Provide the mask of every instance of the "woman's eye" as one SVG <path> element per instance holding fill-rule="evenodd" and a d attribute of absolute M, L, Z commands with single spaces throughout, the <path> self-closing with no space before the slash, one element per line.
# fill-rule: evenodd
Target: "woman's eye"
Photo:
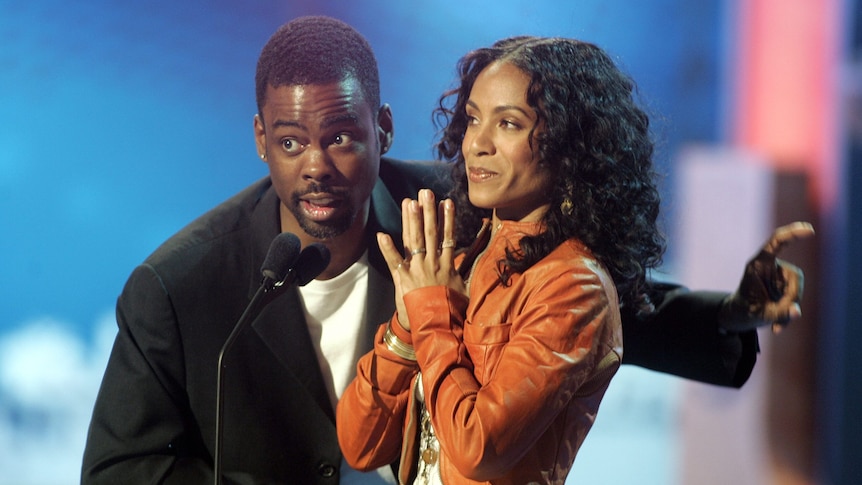
<path fill-rule="evenodd" d="M 469 115 L 467 115 L 466 118 L 466 127 L 468 128 L 472 126 L 475 126 L 479 124 L 479 121 L 477 117 Z"/>
<path fill-rule="evenodd" d="M 505 119 L 500 122 L 501 126 L 506 127 L 504 128 L 516 129 L 520 128 L 520 125 L 514 121 Z"/>

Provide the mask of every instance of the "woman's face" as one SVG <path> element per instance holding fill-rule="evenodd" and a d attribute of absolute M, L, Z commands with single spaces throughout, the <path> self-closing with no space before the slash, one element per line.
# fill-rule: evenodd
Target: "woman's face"
<path fill-rule="evenodd" d="M 527 74 L 512 64 L 497 61 L 487 66 L 477 77 L 466 104 L 467 126 L 462 144 L 468 181 L 469 199 L 473 205 L 486 209 L 493 209 L 497 218 L 521 221 L 538 221 L 549 206 L 549 192 L 551 185 L 551 175 L 548 170 L 540 165 L 530 143 L 531 131 L 536 124 L 537 114 L 527 103 L 526 95 L 530 80 Z"/>

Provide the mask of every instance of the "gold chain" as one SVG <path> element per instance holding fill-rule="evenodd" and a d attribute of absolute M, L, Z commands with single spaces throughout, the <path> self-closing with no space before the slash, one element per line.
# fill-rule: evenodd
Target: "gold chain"
<path fill-rule="evenodd" d="M 430 413 L 424 403 L 421 404 L 421 421 L 420 425 L 421 433 L 420 435 L 421 439 L 421 459 L 424 463 L 421 472 L 423 483 L 431 483 L 429 475 L 437 462 L 439 457 L 438 451 L 434 449 L 435 437 L 434 431 L 430 421 Z"/>

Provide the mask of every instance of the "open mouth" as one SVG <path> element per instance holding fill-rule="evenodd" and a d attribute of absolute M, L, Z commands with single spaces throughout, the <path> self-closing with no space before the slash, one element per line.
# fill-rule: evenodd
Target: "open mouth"
<path fill-rule="evenodd" d="M 298 202 L 301 209 L 309 219 L 319 222 L 327 220 L 332 217 L 335 212 L 343 205 L 343 199 L 332 194 L 324 193 L 314 193 L 299 197 Z"/>

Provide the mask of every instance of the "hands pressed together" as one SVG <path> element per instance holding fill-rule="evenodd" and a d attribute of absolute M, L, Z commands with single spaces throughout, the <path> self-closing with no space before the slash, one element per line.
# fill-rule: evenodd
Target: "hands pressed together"
<path fill-rule="evenodd" d="M 402 296 L 413 290 L 429 286 L 445 286 L 466 295 L 466 285 L 459 275 L 454 262 L 455 246 L 455 231 L 454 227 L 455 213 L 454 203 L 448 199 L 436 203 L 432 190 L 422 189 L 418 195 L 418 200 L 406 199 L 402 200 L 402 236 L 404 247 L 404 255 L 400 254 L 391 237 L 383 233 L 377 233 L 378 244 L 393 278 L 395 289 L 396 308 L 399 322 L 405 329 L 410 330 L 410 325 Z"/>
<path fill-rule="evenodd" d="M 731 331 L 744 331 L 771 324 L 774 333 L 778 333 L 792 320 L 801 316 L 800 302 L 802 298 L 804 283 L 803 273 L 797 266 L 777 258 L 780 251 L 788 244 L 795 240 L 810 237 L 815 233 L 812 225 L 806 222 L 795 222 L 776 229 L 758 254 L 747 263 L 739 286 L 736 291 L 726 299 L 721 310 L 720 321 L 725 329 Z"/>

